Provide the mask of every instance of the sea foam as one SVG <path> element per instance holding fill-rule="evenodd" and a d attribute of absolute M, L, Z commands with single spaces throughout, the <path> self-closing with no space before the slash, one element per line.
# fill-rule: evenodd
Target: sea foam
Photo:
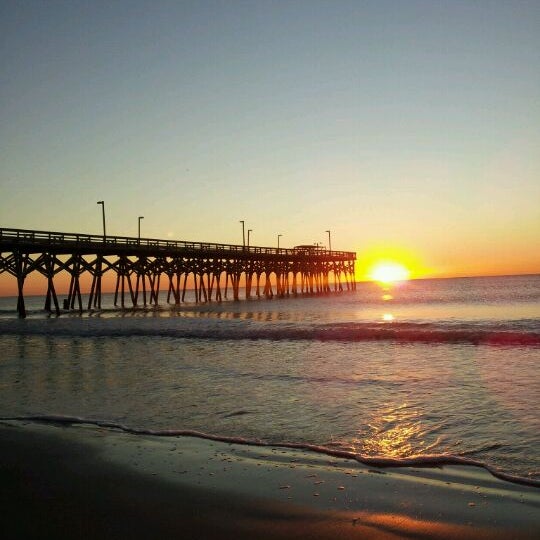
<path fill-rule="evenodd" d="M 103 428 L 120 430 L 129 434 L 162 437 L 192 437 L 235 444 L 264 447 L 276 447 L 296 449 L 310 451 L 342 459 L 351 459 L 363 464 L 379 468 L 392 467 L 440 467 L 450 465 L 457 465 L 478 467 L 487 471 L 497 478 L 514 483 L 540 488 L 540 480 L 509 474 L 480 461 L 460 456 L 442 454 L 415 456 L 404 458 L 368 456 L 349 451 L 329 448 L 324 446 L 306 443 L 279 441 L 265 441 L 240 437 L 222 436 L 196 430 L 178 429 L 167 429 L 163 430 L 143 429 L 132 427 L 119 423 L 103 420 L 84 418 L 75 416 L 53 415 L 30 415 L 26 416 L 0 417 L 0 421 L 22 421 L 69 425 L 92 425 Z"/>

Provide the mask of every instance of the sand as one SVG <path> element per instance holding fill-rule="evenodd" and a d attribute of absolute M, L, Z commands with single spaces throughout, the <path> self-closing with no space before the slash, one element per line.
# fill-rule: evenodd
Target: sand
<path fill-rule="evenodd" d="M 161 437 L 137 435 L 90 425 L 55 425 L 32 422 L 2 421 L 0 425 L 0 502 L 3 516 L 1 529 L 3 538 L 153 538 L 234 539 L 296 538 L 300 539 L 371 538 L 442 538 L 447 539 L 540 538 L 540 489 L 498 480 L 481 468 L 465 466 L 447 466 L 439 468 L 395 468 L 375 469 L 350 460 L 341 460 L 317 453 L 273 447 L 257 447 L 211 441 L 192 437 Z"/>

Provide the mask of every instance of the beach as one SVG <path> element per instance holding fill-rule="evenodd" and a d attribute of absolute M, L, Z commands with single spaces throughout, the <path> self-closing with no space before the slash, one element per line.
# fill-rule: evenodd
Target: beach
<path fill-rule="evenodd" d="M 115 2 L 3 2 L 1 5 L 0 181 L 0 540 L 41 539 L 347 540 L 351 539 L 540 540 L 540 145 L 538 88 L 540 69 L 540 2 L 350 0 Z"/>
<path fill-rule="evenodd" d="M 277 447 L 263 447 L 214 441 L 193 437 L 135 435 L 88 424 L 77 425 L 12 421 L 3 421 L 0 428 L 1 464 L 1 503 L 6 517 L 2 526 L 6 537 L 161 538 L 314 538 L 536 538 L 540 530 L 540 491 L 536 488 L 498 480 L 481 468 L 469 466 L 378 468 L 313 452 Z"/>

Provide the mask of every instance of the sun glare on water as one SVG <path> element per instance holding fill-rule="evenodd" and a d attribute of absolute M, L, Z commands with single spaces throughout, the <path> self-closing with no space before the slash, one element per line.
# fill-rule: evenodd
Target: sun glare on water
<path fill-rule="evenodd" d="M 370 277 L 375 281 L 386 284 L 408 280 L 410 274 L 409 270 L 401 264 L 397 263 L 384 263 L 380 263 L 373 267 L 370 273 Z"/>

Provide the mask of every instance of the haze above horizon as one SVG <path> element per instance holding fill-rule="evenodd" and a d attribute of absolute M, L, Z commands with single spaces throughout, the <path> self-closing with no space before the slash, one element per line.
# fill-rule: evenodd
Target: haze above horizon
<path fill-rule="evenodd" d="M 358 278 L 363 279 L 376 262 L 395 261 L 411 270 L 411 278 L 540 273 L 540 197 L 540 4 L 536 2 L 348 2 L 136 2 L 4 3 L 0 8 L 0 38 L 3 54 L 0 63 L 0 227 L 102 233 L 101 210 L 95 202 L 105 200 L 109 235 L 137 236 L 138 217 L 143 215 L 142 236 L 237 244 L 242 243 L 241 219 L 251 231 L 251 245 L 276 246 L 280 234 L 281 247 L 328 242 L 327 229 L 332 231 L 332 248 L 358 252 Z"/>

